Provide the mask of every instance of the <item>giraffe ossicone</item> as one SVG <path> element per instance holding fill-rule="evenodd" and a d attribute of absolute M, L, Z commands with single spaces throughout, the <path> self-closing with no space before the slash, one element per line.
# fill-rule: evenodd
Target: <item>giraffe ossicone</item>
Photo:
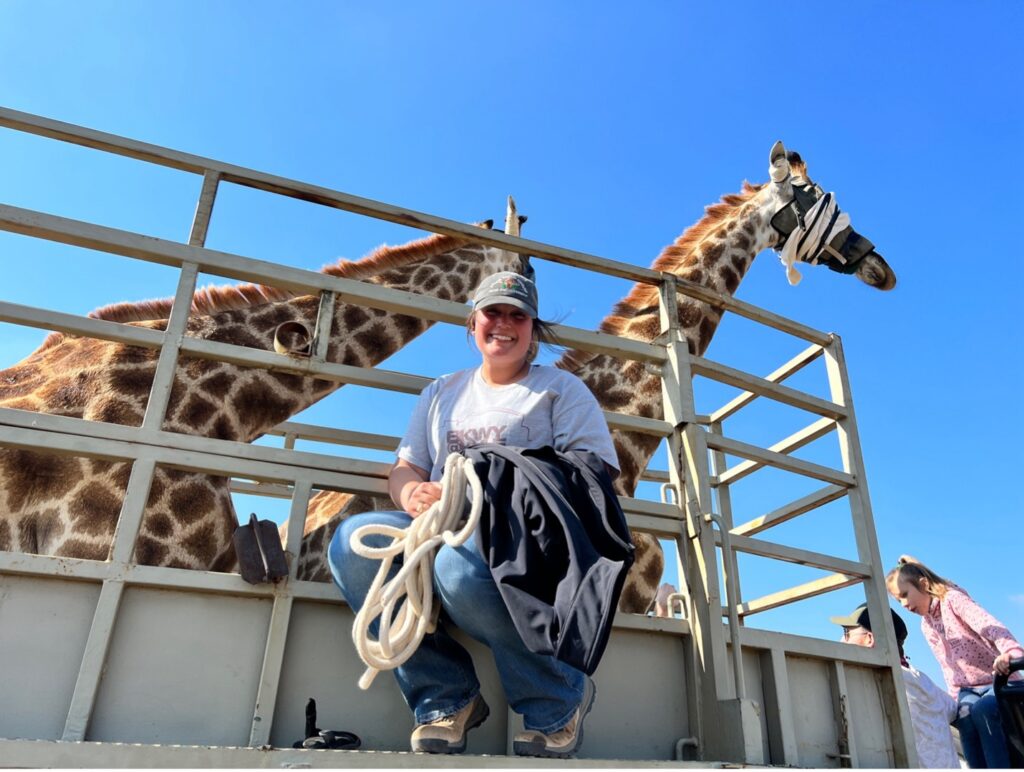
<path fill-rule="evenodd" d="M 131 464 L 0 447 L 0 550 L 107 560 L 131 468 Z M 141 425 L 160 352 L 115 342 L 53 333 L 26 359 L 0 372 L 0 406 L 133 426 Z M 341 384 L 307 376 L 250 368 L 219 361 L 182 357 L 177 364 L 163 430 L 248 443 L 338 388 Z M 219 571 L 232 570 L 236 564 L 230 538 L 237 524 L 228 479 L 158 466 L 150 487 L 134 555 L 136 563 Z M 504 270 L 527 271 L 528 259 L 507 251 L 472 243 L 468 238 L 434 235 L 398 247 L 382 247 L 358 262 L 340 261 L 323 269 L 324 273 L 465 303 L 482 277 Z M 316 327 L 320 298 L 260 285 L 244 284 L 196 291 L 185 335 L 272 351 L 276 341 L 294 355 L 309 346 L 309 331 Z M 366 367 L 378 364 L 433 324 L 413 316 L 340 302 L 334 304 L 326 361 Z M 161 330 L 166 329 L 172 300 L 107 305 L 90 316 Z"/>
<path fill-rule="evenodd" d="M 769 182 L 761 185 L 744 184 L 741 191 L 707 207 L 703 217 L 663 250 L 651 267 L 727 295 L 733 295 L 757 254 L 768 248 L 781 249 L 789 238 L 806 232 L 803 215 L 826 194 L 807 177 L 806 165 L 797 153 L 787 153 L 782 143 L 777 141 L 769 153 Z M 571 349 L 555 364 L 578 375 L 593 392 L 604 410 L 658 419 L 663 417 L 661 378 L 642 363 Z M 326 552 L 336 525 L 347 516 L 375 509 L 392 509 L 391 501 L 320 490 L 310 500 L 299 559 L 299 579 L 330 581 Z M 887 291 L 896 285 L 895 273 L 867 240 L 848 226 L 824 233 L 815 249 L 803 250 L 801 260 L 810 263 L 823 262 L 840 273 L 852 274 L 871 287 Z M 658 287 L 639 282 L 599 325 L 602 332 L 649 342 L 661 335 Z M 664 569 L 664 554 L 655 536 L 635 531 L 636 559 L 623 588 L 619 608 L 628 613 L 645 613 L 654 602 Z M 612 432 L 622 472 L 615 485 L 620 495 L 632 496 L 661 440 L 650 435 L 616 430 Z M 713 306 L 678 292 L 676 313 L 691 355 L 704 355 L 721 319 L 721 312 Z"/>

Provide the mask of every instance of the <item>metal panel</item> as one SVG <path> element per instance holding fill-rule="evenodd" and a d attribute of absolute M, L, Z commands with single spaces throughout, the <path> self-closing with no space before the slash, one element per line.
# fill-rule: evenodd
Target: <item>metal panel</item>
<path fill-rule="evenodd" d="M 840 766 L 838 757 L 838 735 L 831 693 L 828 662 L 794 657 L 787 657 L 787 665 L 793 722 L 797 744 L 799 766 L 823 768 L 835 768 Z"/>
<path fill-rule="evenodd" d="M 893 739 L 889 730 L 882 682 L 882 671 L 846 665 L 845 670 L 846 685 L 853 718 L 851 729 L 851 738 L 857 750 L 858 766 L 868 768 L 890 768 L 896 766 L 893 748 Z"/>
<path fill-rule="evenodd" d="M 62 735 L 100 588 L 98 584 L 6 575 L 0 573 L 0 663 L 5 663 L 0 669 L 0 737 L 59 739 Z"/>
<path fill-rule="evenodd" d="M 243 746 L 247 743 L 272 604 L 264 599 L 214 596 L 190 592 L 129 588 L 124 593 L 94 711 L 86 739 L 115 742 L 170 743 Z"/>

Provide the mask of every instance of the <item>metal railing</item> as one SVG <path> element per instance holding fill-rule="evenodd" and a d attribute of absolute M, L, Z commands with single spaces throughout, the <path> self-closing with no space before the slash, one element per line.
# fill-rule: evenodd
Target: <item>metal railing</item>
<path fill-rule="evenodd" d="M 631 527 L 676 539 L 689 595 L 689 613 L 729 618 L 728 641 L 721 625 L 702 624 L 700 647 L 719 697 L 743 697 L 742 645 L 760 639 L 741 622 L 756 613 L 863 582 L 872 614 L 881 615 L 885 595 L 848 380 L 839 339 L 671 275 L 496 232 L 303 183 L 7 109 L 0 109 L 0 125 L 201 175 L 203 183 L 187 245 L 1 204 L 0 230 L 176 267 L 181 271 L 167 328 L 164 332 L 0 301 L 0 321 L 59 331 L 161 350 L 143 425 L 135 428 L 0 408 L 0 445 L 133 463 L 110 560 L 103 562 L 0 553 L 0 573 L 64 576 L 103 584 L 63 739 L 83 740 L 124 586 L 134 584 L 274 597 L 274 607 L 250 744 L 266 743 L 273 709 L 291 606 L 295 599 L 337 600 L 333 587 L 295 581 L 288 590 L 247 586 L 237 576 L 135 565 L 130 561 L 156 464 L 266 484 L 238 489 L 292 498 L 286 550 L 297 555 L 309 498 L 315 487 L 382 495 L 388 465 L 336 456 L 251 445 L 161 431 L 175 369 L 180 356 L 210 359 L 406 393 L 418 393 L 429 380 L 422 376 L 325 362 L 323 346 L 308 360 L 184 335 L 199 271 L 324 297 L 314 339 L 324 343 L 334 299 L 462 326 L 468 309 L 465 305 L 207 249 L 204 245 L 219 185 L 227 182 L 423 229 L 660 287 L 665 343 L 648 343 L 560 325 L 555 330 L 560 341 L 575 348 L 662 365 L 664 420 L 606 412 L 610 427 L 668 438 L 669 471 L 648 473 L 647 479 L 670 483 L 683 494 L 676 504 L 623 498 Z M 811 343 L 805 351 L 763 378 L 688 353 L 675 313 L 677 292 Z M 756 535 L 844 497 L 850 502 L 858 558 L 850 560 L 764 541 Z M 826 487 L 739 525 L 734 525 L 728 487 L 766 466 L 823 481 Z M 726 437 L 724 423 L 761 397 L 819 415 L 813 423 L 766 449 Z M 831 571 L 825 578 L 745 601 L 735 554 L 753 554 Z M 381 449 L 393 447 L 396 438 L 287 422 L 270 431 L 287 439 L 304 438 Z M 708 415 L 696 412 L 691 382 L 696 375 L 745 390 L 742 394 Z M 787 378 L 824 356 L 832 399 L 823 399 L 783 385 Z M 832 432 L 838 437 L 843 461 L 842 470 L 794 458 L 791 453 Z M 893 640 L 871 652 L 828 652 L 884 668 L 893 664 Z M 728 605 L 719 606 L 718 568 L 723 565 Z M 732 679 L 724 666 L 727 644 L 731 646 Z M 690 622 L 680 620 L 673 630 L 689 633 Z M 619 617 L 619 625 L 647 625 Z M 727 455 L 745 459 L 728 467 Z"/>

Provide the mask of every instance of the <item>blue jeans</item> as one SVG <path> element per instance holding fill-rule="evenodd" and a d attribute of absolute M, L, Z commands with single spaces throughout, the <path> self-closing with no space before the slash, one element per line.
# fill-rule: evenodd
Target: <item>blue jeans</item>
<path fill-rule="evenodd" d="M 398 684 L 418 723 L 427 723 L 460 711 L 481 691 L 469 652 L 447 632 L 448 621 L 491 649 L 509 706 L 524 717 L 525 728 L 549 733 L 565 727 L 582 700 L 585 674 L 551 656 L 531 653 L 522 642 L 487 565 L 477 549 L 474 536 L 458 549 L 443 545 L 434 559 L 434 596 L 441 601 L 442 613 L 435 632 L 427 635 L 411 658 L 394 670 Z M 327 553 L 333 578 L 349 605 L 358 612 L 380 564 L 352 552 L 349 539 L 356 529 L 367 524 L 384 524 L 405 529 L 412 519 L 403 511 L 369 512 L 348 518 L 338 526 Z M 376 535 L 363 541 L 372 546 L 386 546 L 390 538 Z M 400 555 L 392 566 L 391 575 L 398 572 Z M 378 621 L 371 624 L 371 633 L 378 635 Z"/>
<path fill-rule="evenodd" d="M 970 768 L 1008 768 L 1010 764 L 1007 743 L 1002 727 L 998 705 L 993 686 L 977 689 L 961 688 L 958 697 L 958 717 L 953 723 L 959 731 L 964 755 Z M 961 715 L 965 706 L 969 711 L 965 717 Z"/>

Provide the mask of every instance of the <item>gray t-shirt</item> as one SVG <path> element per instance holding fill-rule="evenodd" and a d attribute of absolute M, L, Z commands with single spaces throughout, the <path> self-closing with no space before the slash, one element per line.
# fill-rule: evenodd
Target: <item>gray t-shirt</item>
<path fill-rule="evenodd" d="M 587 450 L 596 453 L 613 469 L 618 470 L 618 460 L 606 422 L 596 399 L 583 382 L 571 373 L 549 366 L 533 365 L 527 375 L 516 383 L 500 386 L 486 384 L 477 367 L 439 377 L 422 391 L 398 450 L 398 457 L 429 472 L 431 481 L 441 480 L 448 454 L 479 443 L 495 443 L 514 447 L 537 448 L 548 445 L 560 451 Z"/>

